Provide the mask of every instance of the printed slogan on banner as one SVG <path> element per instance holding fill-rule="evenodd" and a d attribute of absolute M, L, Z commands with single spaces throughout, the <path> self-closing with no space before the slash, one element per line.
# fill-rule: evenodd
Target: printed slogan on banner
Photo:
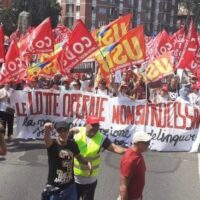
<path fill-rule="evenodd" d="M 127 98 L 111 98 L 108 96 L 98 95 L 93 93 L 68 91 L 64 92 L 45 90 L 36 90 L 31 92 L 25 91 L 15 91 L 11 100 L 15 107 L 17 119 L 18 138 L 43 138 L 44 134 L 43 124 L 47 121 L 51 121 L 55 123 L 60 120 L 65 120 L 71 124 L 71 126 L 84 126 L 86 117 L 89 115 L 93 115 L 98 116 L 101 120 L 101 131 L 117 144 L 125 146 L 130 146 L 134 132 L 138 130 L 144 130 L 153 137 L 150 146 L 151 150 L 166 151 L 197 151 L 199 140 L 199 128 L 200 112 L 199 107 L 190 106 L 190 105 L 177 102 L 170 102 L 154 105 L 156 104 L 147 104 L 142 100 L 133 101 Z"/>

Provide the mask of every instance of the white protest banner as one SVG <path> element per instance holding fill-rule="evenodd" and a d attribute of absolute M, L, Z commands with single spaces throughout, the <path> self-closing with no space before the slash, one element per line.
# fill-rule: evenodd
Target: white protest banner
<path fill-rule="evenodd" d="M 101 118 L 101 131 L 106 135 L 114 142 L 128 147 L 131 143 L 134 132 L 138 130 L 144 130 L 153 137 L 150 145 L 150 149 L 160 151 L 190 151 L 195 152 L 197 151 L 200 138 L 198 135 L 200 134 L 199 127 L 200 111 L 199 107 L 194 107 L 187 104 L 176 102 L 169 102 L 156 105 L 154 104 L 145 104 L 145 101 L 133 101 L 128 98 L 111 98 L 108 96 L 99 95 L 80 91 L 68 91 L 64 92 L 47 90 L 37 90 L 33 91 L 15 91 L 12 96 L 11 101 L 15 107 L 17 119 L 18 138 L 43 138 L 44 134 L 43 124 L 48 120 L 55 122 L 63 119 L 70 123 L 73 126 L 84 126 L 86 115 L 95 115 Z"/>

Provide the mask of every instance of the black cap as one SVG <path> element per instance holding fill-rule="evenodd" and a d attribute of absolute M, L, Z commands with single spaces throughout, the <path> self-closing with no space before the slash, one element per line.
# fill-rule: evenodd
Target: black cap
<path fill-rule="evenodd" d="M 66 129 L 68 131 L 70 129 L 70 125 L 65 121 L 60 121 L 55 124 L 55 128 L 57 131 L 62 128 L 62 129 Z"/>

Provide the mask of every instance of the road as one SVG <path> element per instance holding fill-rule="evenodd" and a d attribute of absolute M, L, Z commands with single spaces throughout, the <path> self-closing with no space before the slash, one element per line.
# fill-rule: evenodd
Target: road
<path fill-rule="evenodd" d="M 45 184 L 48 171 L 46 151 L 43 141 L 36 140 L 36 141 L 31 140 L 29 141 L 15 139 L 13 142 L 8 143 L 8 153 L 6 157 L 0 157 L 0 200 L 40 200 L 40 193 Z M 199 200 L 200 194 L 200 183 L 199 174 L 198 153 L 186 153 L 146 152 L 145 157 L 147 167 L 146 180 L 146 184 L 144 192 L 144 200 Z M 119 164 L 120 156 L 106 151 L 102 152 L 102 159 L 100 175 L 98 179 L 98 184 L 96 192 L 95 200 L 115 200 L 118 194 L 119 180 Z"/>

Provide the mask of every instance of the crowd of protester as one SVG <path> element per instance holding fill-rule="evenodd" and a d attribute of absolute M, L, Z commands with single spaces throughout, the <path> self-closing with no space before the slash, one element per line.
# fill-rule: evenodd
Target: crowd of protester
<path fill-rule="evenodd" d="M 152 83 L 146 83 L 144 76 L 136 70 L 129 69 L 127 70 L 122 70 L 120 80 L 116 80 L 114 73 L 110 79 L 110 83 L 108 83 L 102 78 L 98 81 L 96 81 L 96 75 L 92 74 L 80 73 L 71 74 L 73 75 L 69 78 L 65 78 L 67 77 L 58 72 L 53 78 L 46 77 L 42 75 L 35 78 L 28 78 L 20 83 L 10 83 L 6 85 L 1 85 L 0 94 L 0 102 L 4 101 L 3 93 L 5 93 L 5 89 L 8 93 L 7 97 L 11 94 L 13 90 L 20 90 L 29 91 L 39 89 L 60 90 L 58 91 L 78 90 L 86 92 L 90 92 L 103 95 L 108 95 L 111 97 L 124 97 L 129 98 L 133 100 L 146 100 L 150 103 L 160 103 L 168 101 L 178 101 L 195 105 L 200 105 L 200 83 L 195 76 L 191 74 L 181 80 L 179 76 L 175 74 L 163 78 L 156 82 Z"/>
<path fill-rule="evenodd" d="M 102 78 L 98 81 L 96 81 L 96 75 L 91 73 L 92 74 L 84 73 L 72 73 L 70 78 L 60 73 L 58 73 L 52 78 L 41 75 L 37 77 L 31 78 L 27 78 L 23 81 L 17 84 L 12 82 L 5 85 L 0 85 L 0 116 L 3 121 L 3 125 L 6 131 L 6 124 L 8 127 L 8 138 L 10 138 L 12 134 L 13 128 L 14 111 L 11 105 L 11 109 L 8 109 L 7 104 L 9 104 L 9 100 L 11 95 L 14 90 L 18 90 L 29 91 L 40 89 L 57 90 L 62 92 L 72 90 L 78 90 L 86 92 L 90 92 L 102 95 L 107 95 L 111 97 L 127 98 L 133 100 L 145 100 L 149 103 L 155 103 L 153 104 L 163 103 L 169 101 L 177 101 L 190 104 L 194 106 L 200 106 L 200 83 L 197 78 L 193 74 L 188 74 L 183 78 L 181 78 L 176 74 L 165 77 L 161 79 L 156 82 L 150 83 L 146 83 L 144 76 L 138 70 L 130 68 L 120 71 L 120 80 L 116 78 L 115 74 L 111 75 L 109 84 Z M 5 110 L 7 114 L 5 116 Z"/>

